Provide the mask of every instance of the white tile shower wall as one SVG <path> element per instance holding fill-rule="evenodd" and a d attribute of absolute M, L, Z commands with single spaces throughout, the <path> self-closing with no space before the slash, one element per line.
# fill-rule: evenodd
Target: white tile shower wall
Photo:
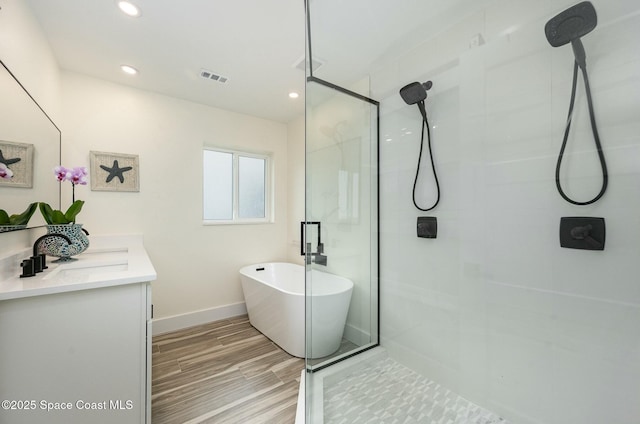
<path fill-rule="evenodd" d="M 515 422 L 524 424 L 597 423 L 635 424 L 640 421 L 640 337 L 636 327 L 640 324 L 640 217 L 640 95 L 640 59 L 636 44 L 640 31 L 640 10 L 636 1 L 593 1 L 599 17 L 598 28 L 583 38 L 599 128 L 609 169 L 610 185 L 605 197 L 593 206 L 579 207 L 566 204 L 555 191 L 554 170 L 566 119 L 573 61 L 570 45 L 555 49 L 547 43 L 542 29 L 548 19 L 576 2 L 503 0 L 490 3 L 485 10 L 465 17 L 442 16 L 452 22 L 451 28 L 371 73 L 372 92 L 382 100 L 381 136 L 381 302 L 382 342 L 390 355 L 467 398 Z M 430 213 L 420 213 L 412 206 L 411 195 L 419 138 L 419 114 L 416 107 L 404 106 L 396 91 L 410 81 L 428 79 L 435 83 L 426 102 L 433 130 L 433 145 L 442 191 L 441 205 Z M 591 198 L 599 191 L 601 178 L 588 120 L 584 90 L 580 78 L 571 138 L 562 171 L 564 186 L 577 199 Z M 601 216 L 607 219 L 607 243 L 605 252 L 571 250 L 559 248 L 558 227 L 561 216 Z M 437 240 L 418 239 L 415 234 L 415 216 L 438 216 L 439 232 Z M 421 175 L 421 201 L 427 204 L 433 195 L 428 166 Z M 484 45 L 470 49 L 468 41 L 480 32 Z"/>

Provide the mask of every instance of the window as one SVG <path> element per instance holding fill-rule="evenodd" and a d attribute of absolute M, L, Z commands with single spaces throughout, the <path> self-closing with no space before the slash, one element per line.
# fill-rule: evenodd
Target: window
<path fill-rule="evenodd" d="M 245 223 L 270 222 L 271 189 L 270 184 L 270 156 L 214 149 L 205 148 L 203 152 L 203 215 L 205 223 Z"/>

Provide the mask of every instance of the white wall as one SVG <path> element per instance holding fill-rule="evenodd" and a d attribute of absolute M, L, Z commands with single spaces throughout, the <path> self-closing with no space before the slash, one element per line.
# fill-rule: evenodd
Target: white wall
<path fill-rule="evenodd" d="M 304 265 L 304 257 L 300 255 L 300 222 L 305 221 L 305 117 L 303 115 L 298 118 L 290 122 L 287 127 L 287 152 L 288 160 L 287 183 L 288 201 L 287 240 L 288 244 L 287 257 L 288 262 Z"/>
<path fill-rule="evenodd" d="M 551 48 L 542 31 L 547 20 L 575 2 L 498 0 L 471 16 L 441 16 L 451 22 L 449 29 L 372 72 L 371 78 L 373 97 L 382 100 L 381 205 L 381 267 L 382 343 L 394 357 L 467 398 L 518 424 L 602 423 L 633 424 L 640 421 L 640 334 L 637 329 L 640 320 L 640 196 L 640 58 L 637 47 L 640 25 L 637 2 L 593 0 L 599 16 L 598 28 L 584 38 L 599 129 L 609 167 L 610 188 L 598 204 L 583 207 L 568 205 L 555 190 L 554 170 L 566 120 L 573 60 L 570 46 Z M 433 143 L 442 191 L 441 203 L 433 212 L 422 214 L 412 206 L 411 193 L 419 144 L 420 115 L 416 107 L 404 105 L 397 92 L 406 82 L 434 80 L 426 103 L 433 129 Z M 563 169 L 564 186 L 578 199 L 592 198 L 600 189 L 600 170 L 593 147 L 583 86 L 580 78 L 573 131 Z M 605 216 L 607 227 L 606 251 L 600 252 L 565 249 L 559 246 L 558 227 L 562 216 Z M 416 216 L 437 216 L 440 230 L 436 241 L 416 238 Z M 432 176 L 427 165 L 421 175 L 419 202 L 429 204 L 433 198 Z M 479 33 L 485 43 L 473 49 L 472 40 Z"/>
<path fill-rule="evenodd" d="M 140 193 L 92 192 L 88 186 L 76 188 L 76 197 L 87 202 L 77 221 L 94 234 L 139 233 L 144 234 L 145 246 L 157 271 L 158 279 L 153 285 L 155 319 L 243 302 L 238 272 L 242 266 L 265 261 L 284 261 L 287 257 L 287 126 L 283 124 L 226 111 L 106 82 L 70 72 L 62 72 L 63 110 L 63 164 L 67 166 L 89 165 L 89 151 L 98 151 L 138 154 L 140 162 Z M 203 226 L 202 221 L 202 149 L 205 145 L 272 153 L 275 167 L 275 220 L 274 224 Z M 63 207 L 70 202 L 70 193 L 63 190 Z"/>

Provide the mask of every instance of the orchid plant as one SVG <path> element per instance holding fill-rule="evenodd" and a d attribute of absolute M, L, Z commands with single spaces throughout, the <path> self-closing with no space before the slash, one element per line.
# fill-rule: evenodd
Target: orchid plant
<path fill-rule="evenodd" d="M 47 203 L 41 202 L 39 206 L 42 214 L 46 222 L 51 225 L 75 223 L 75 219 L 85 203 L 81 200 L 75 200 L 75 185 L 86 185 L 88 180 L 88 172 L 86 167 L 82 167 L 66 168 L 62 166 L 58 166 L 54 168 L 55 176 L 59 182 L 69 181 L 72 185 L 72 203 L 65 213 L 60 210 L 54 210 Z"/>

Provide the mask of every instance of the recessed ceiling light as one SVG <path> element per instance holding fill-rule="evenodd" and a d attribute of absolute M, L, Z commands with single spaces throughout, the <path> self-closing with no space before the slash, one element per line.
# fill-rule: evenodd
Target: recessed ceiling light
<path fill-rule="evenodd" d="M 142 14 L 140 10 L 137 6 L 132 3 L 128 1 L 118 1 L 118 6 L 122 12 L 130 16 L 134 17 L 138 17 Z"/>
<path fill-rule="evenodd" d="M 289 95 L 290 98 L 295 99 L 299 97 L 299 94 L 296 92 L 290 92 Z"/>
<path fill-rule="evenodd" d="M 131 75 L 136 75 L 138 72 L 139 71 L 135 68 L 128 65 L 121 65 L 121 70 L 125 73 Z"/>

